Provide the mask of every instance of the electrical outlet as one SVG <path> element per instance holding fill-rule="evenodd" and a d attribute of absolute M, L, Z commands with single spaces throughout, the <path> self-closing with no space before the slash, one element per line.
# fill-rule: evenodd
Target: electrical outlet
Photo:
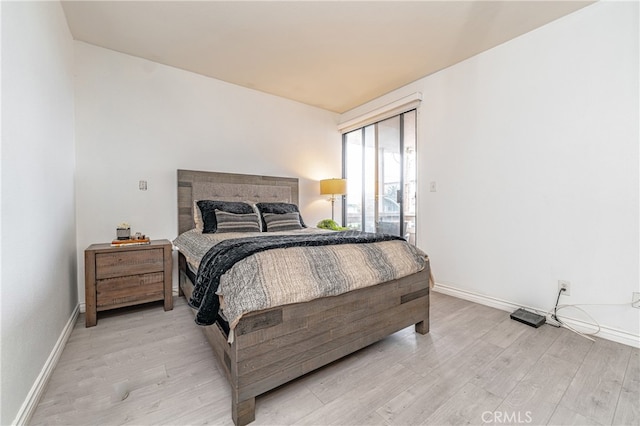
<path fill-rule="evenodd" d="M 147 181 L 145 180 L 140 180 L 139 183 L 139 189 L 143 191 L 146 191 L 147 189 Z"/>
<path fill-rule="evenodd" d="M 569 281 L 563 280 L 558 280 L 558 291 L 562 290 L 560 289 L 565 289 L 562 293 L 562 295 L 566 296 L 570 296 L 571 285 Z"/>
<path fill-rule="evenodd" d="M 640 308 L 640 292 L 633 292 L 632 295 L 632 307 L 636 308 Z"/>

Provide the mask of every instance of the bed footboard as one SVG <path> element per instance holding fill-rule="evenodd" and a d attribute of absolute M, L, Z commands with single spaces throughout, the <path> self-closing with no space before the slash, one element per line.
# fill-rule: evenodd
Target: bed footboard
<path fill-rule="evenodd" d="M 202 328 L 232 386 L 232 415 L 234 423 L 239 426 L 252 422 L 255 418 L 255 397 L 263 393 L 367 346 L 395 332 L 414 324 L 416 333 L 423 334 L 429 333 L 429 265 L 423 271 L 400 279 L 357 290 L 337 296 L 321 298 L 308 302 L 283 306 L 245 315 L 236 327 L 234 342 L 229 344 L 222 329 L 216 324 Z M 185 272 L 186 262 L 180 253 L 180 287 L 185 296 L 189 298 L 193 287 Z"/>

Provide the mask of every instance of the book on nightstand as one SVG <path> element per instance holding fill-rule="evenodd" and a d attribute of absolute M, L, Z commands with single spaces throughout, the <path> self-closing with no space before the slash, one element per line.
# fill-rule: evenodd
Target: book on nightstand
<path fill-rule="evenodd" d="M 150 239 L 148 238 L 143 238 L 141 239 L 137 239 L 117 240 L 113 240 L 111 244 L 112 247 L 121 247 L 125 246 L 142 245 L 146 245 L 150 244 Z"/>

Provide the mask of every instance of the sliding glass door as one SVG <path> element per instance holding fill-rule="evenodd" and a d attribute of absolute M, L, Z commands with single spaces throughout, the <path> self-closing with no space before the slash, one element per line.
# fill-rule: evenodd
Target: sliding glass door
<path fill-rule="evenodd" d="M 343 135 L 344 163 L 344 175 L 347 180 L 347 193 L 344 205 L 344 222 L 347 227 L 364 231 L 387 233 L 402 236 L 415 245 L 416 167 L 415 169 L 416 133 L 416 110 L 407 112 L 347 133 Z"/>

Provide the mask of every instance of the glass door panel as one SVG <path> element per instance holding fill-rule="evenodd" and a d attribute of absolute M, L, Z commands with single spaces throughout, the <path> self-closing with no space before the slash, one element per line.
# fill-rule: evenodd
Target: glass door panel
<path fill-rule="evenodd" d="M 347 180 L 347 193 L 343 207 L 343 224 L 349 228 L 369 232 L 387 233 L 402 236 L 415 245 L 416 187 L 416 111 L 413 110 L 353 131 L 343 135 L 344 157 L 344 176 Z"/>
<path fill-rule="evenodd" d="M 364 162 L 363 135 L 364 133 L 362 129 L 357 130 L 344 135 L 344 161 L 345 177 L 347 181 L 347 193 L 345 197 L 345 202 L 343 226 L 357 230 L 364 230 L 363 224 L 364 220 L 363 198 L 363 166 Z"/>
<path fill-rule="evenodd" d="M 377 232 L 397 235 L 401 235 L 401 212 L 402 194 L 401 190 L 402 164 L 402 157 L 400 148 L 401 140 L 400 116 L 396 116 L 378 123 L 378 190 L 376 195 L 377 199 Z"/>
<path fill-rule="evenodd" d="M 416 198 L 417 192 L 416 143 L 417 139 L 416 134 L 416 111 L 414 110 L 403 114 L 403 177 L 404 186 L 403 191 L 403 201 L 402 205 L 404 226 L 404 236 L 410 243 L 415 245 L 416 217 Z"/>
<path fill-rule="evenodd" d="M 377 157 L 376 146 L 376 133 L 375 125 L 364 127 L 364 162 L 363 166 L 364 170 L 364 184 L 363 188 L 364 192 L 364 213 L 363 217 L 364 223 L 364 231 L 369 232 L 376 232 L 377 215 L 376 214 L 377 175 L 376 162 Z"/>

